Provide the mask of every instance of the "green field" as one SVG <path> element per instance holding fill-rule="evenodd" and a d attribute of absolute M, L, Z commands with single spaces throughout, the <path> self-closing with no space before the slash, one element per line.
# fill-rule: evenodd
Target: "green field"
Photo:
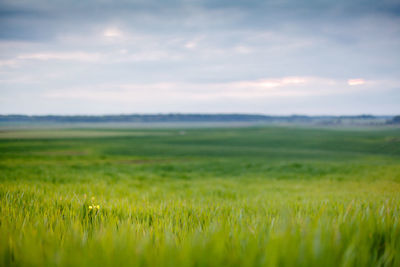
<path fill-rule="evenodd" d="M 366 128 L 352 129 L 281 127 L 249 127 L 245 128 L 149 129 L 100 129 L 0 130 L 0 265 L 5 266 L 339 266 L 400 266 L 400 128 Z"/>

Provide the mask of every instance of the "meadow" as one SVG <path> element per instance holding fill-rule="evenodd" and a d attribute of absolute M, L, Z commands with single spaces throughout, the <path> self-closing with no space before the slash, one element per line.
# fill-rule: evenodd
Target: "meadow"
<path fill-rule="evenodd" d="M 365 128 L 316 128 L 306 127 L 261 126 L 236 128 L 161 128 L 157 129 L 101 128 L 0 130 L 0 266 L 7 266 L 400 266 L 400 129 L 387 127 Z"/>

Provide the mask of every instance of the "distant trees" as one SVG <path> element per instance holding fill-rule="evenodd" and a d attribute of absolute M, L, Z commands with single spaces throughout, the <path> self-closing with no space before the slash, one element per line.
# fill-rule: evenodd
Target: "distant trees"
<path fill-rule="evenodd" d="M 52 115 L 38 116 L 16 115 L 0 115 L 0 122 L 18 122 L 41 123 L 94 123 L 117 122 L 248 122 L 267 121 L 281 119 L 290 120 L 303 118 L 299 116 L 274 117 L 263 115 L 241 114 L 142 114 L 132 114 L 128 115 L 115 115 L 93 116 L 85 116 L 81 115 L 75 116 L 64 116 Z"/>
<path fill-rule="evenodd" d="M 389 121 L 389 124 L 400 124 L 400 115 L 396 115 L 398 116 L 393 117 L 391 121 Z"/>
<path fill-rule="evenodd" d="M 253 122 L 276 123 L 290 123 L 328 125 L 352 124 L 357 125 L 397 124 L 400 124 L 400 116 L 393 117 L 389 116 L 375 116 L 369 115 L 347 116 L 311 116 L 301 115 L 279 116 L 273 116 L 254 114 L 182 114 L 176 113 L 174 114 L 124 114 L 116 115 L 88 116 L 83 115 L 73 116 L 47 115 L 42 116 L 12 115 L 0 115 L 0 123 L 5 124 L 9 123 L 13 124 L 34 123 L 32 124 L 61 123 L 149 123 L 172 122 Z"/>

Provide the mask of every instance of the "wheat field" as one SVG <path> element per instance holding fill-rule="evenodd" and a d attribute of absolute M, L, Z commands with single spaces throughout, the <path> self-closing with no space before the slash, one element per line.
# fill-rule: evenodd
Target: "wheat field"
<path fill-rule="evenodd" d="M 281 127 L 215 128 L 205 129 L 63 129 L 3 131 L 0 135 L 0 265 L 5 266 L 400 266 L 400 130 L 396 128 L 352 129 Z"/>

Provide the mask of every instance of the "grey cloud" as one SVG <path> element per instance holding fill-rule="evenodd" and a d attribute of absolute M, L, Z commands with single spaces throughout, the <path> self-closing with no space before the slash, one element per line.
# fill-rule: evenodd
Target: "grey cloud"
<path fill-rule="evenodd" d="M 281 1 L 275 0 L 263 1 L 146 1 L 44 1 L 4 1 L 0 3 L 0 22 L 3 26 L 0 32 L 0 37 L 4 39 L 47 39 L 55 36 L 61 31 L 71 31 L 106 22 L 118 22 L 148 31 L 168 31 L 209 30 L 216 27 L 221 28 L 263 29 L 288 24 L 299 24 L 307 27 L 327 21 L 336 22 L 343 20 L 351 20 L 356 17 L 372 15 L 384 15 L 398 17 L 400 13 L 400 3 L 396 1 L 292 1 Z M 228 19 L 234 14 L 233 19 Z"/>
<path fill-rule="evenodd" d="M 343 1 L 254 0 L 246 1 L 200 1 L 194 0 L 142 1 L 60 1 L 28 1 L 2 0 L 0 4 L 0 98 L 1 113 L 21 108 L 25 100 L 34 99 L 30 112 L 43 112 L 45 100 L 39 97 L 44 91 L 88 87 L 94 88 L 114 83 L 137 83 L 178 82 L 193 84 L 225 83 L 292 76 L 311 76 L 343 81 L 353 78 L 362 78 L 368 80 L 398 80 L 400 56 L 400 1 Z M 351 111 L 350 104 L 355 103 L 354 111 L 368 108 L 364 102 L 370 101 L 374 112 L 378 110 L 380 104 L 386 103 L 390 112 L 394 110 L 393 99 L 399 99 L 400 93 L 397 87 L 390 87 L 391 91 L 384 91 L 379 95 L 379 85 L 372 94 L 352 93 L 346 101 L 338 96 L 320 99 L 312 96 L 305 100 L 247 100 L 242 103 L 232 99 L 232 105 L 245 112 L 261 112 L 267 104 L 278 112 L 280 104 L 291 105 L 301 111 L 317 112 L 323 108 L 322 104 L 315 105 L 313 110 L 307 107 L 313 102 L 324 103 L 347 103 L 343 110 Z M 189 111 L 189 107 L 181 103 L 164 104 L 160 101 L 159 111 Z M 216 111 L 229 110 L 228 102 L 223 99 L 211 99 L 209 105 Z M 72 100 L 65 102 L 58 100 L 58 104 L 48 105 L 49 112 L 63 112 Z M 120 36 L 107 38 L 102 34 L 108 29 L 122 32 Z M 90 111 L 97 103 L 76 100 Z M 207 104 L 199 101 L 203 104 L 190 103 L 190 107 L 200 107 Z M 357 103 L 357 97 L 362 100 L 363 104 Z M 24 110 L 31 108 L 24 104 Z M 113 108 L 119 105 L 113 102 Z M 178 109 L 171 110 L 171 105 Z"/>

